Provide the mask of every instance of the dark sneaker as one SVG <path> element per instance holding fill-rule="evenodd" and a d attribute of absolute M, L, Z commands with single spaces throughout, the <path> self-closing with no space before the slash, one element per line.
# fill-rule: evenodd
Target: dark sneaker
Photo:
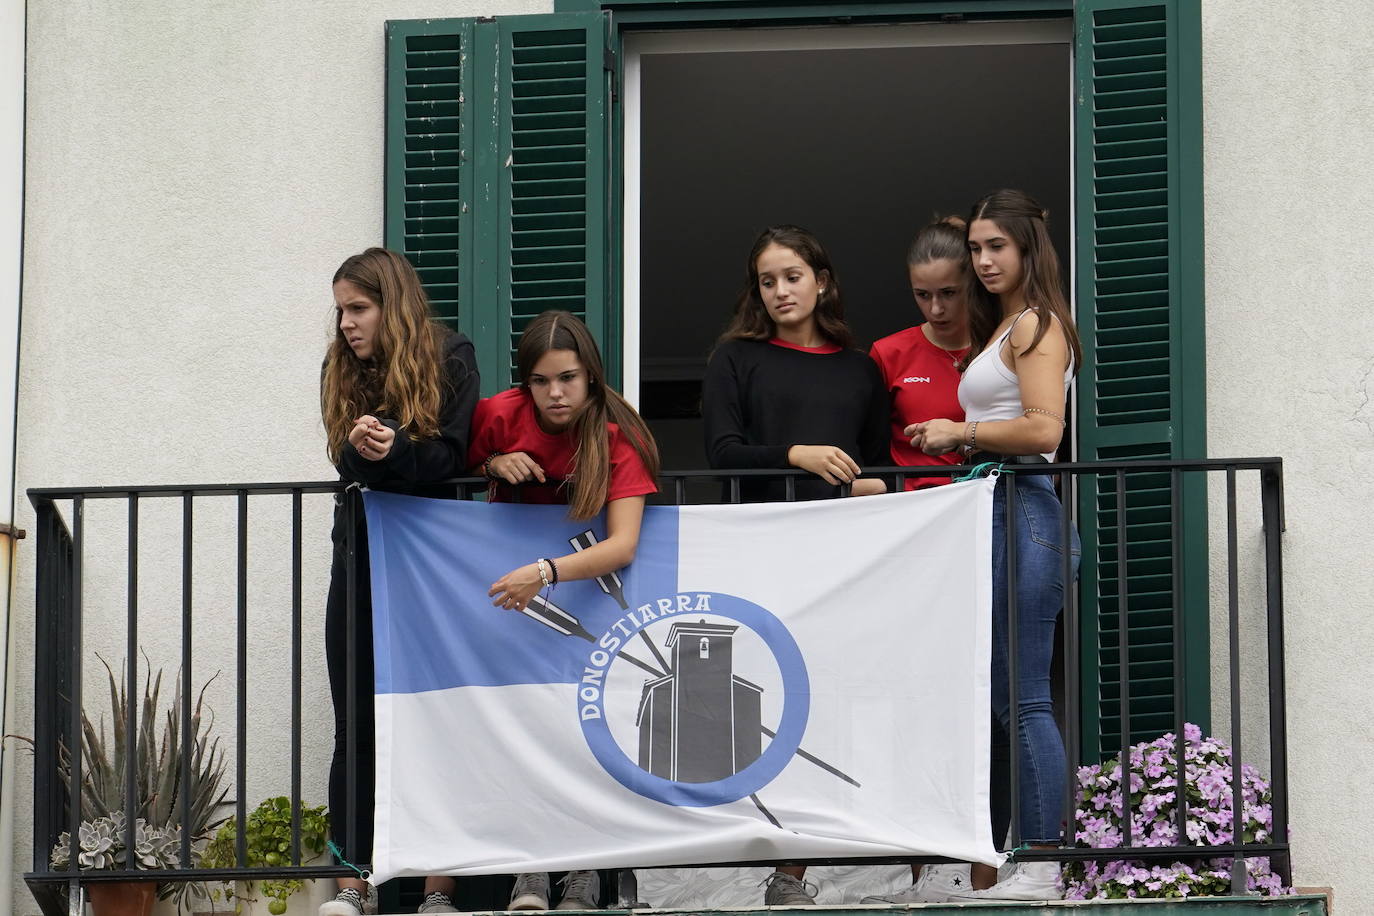
<path fill-rule="evenodd" d="M 808 891 L 806 882 L 782 872 L 775 872 L 763 881 L 766 886 L 764 902 L 765 906 L 808 906 L 815 905 L 815 890 Z"/>
<path fill-rule="evenodd" d="M 513 889 L 508 909 L 512 911 L 531 910 L 548 910 L 549 894 L 549 881 L 547 873 L 523 873 L 518 876 Z"/>
<path fill-rule="evenodd" d="M 569 871 L 561 881 L 564 886 L 562 897 L 556 909 L 561 910 L 594 910 L 599 908 L 600 884 L 598 872 L 590 870 Z"/>

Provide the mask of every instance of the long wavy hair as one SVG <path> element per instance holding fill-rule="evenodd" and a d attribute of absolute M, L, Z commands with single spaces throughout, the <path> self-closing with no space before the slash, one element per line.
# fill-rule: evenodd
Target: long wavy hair
<path fill-rule="evenodd" d="M 814 312 L 818 331 L 832 344 L 848 349 L 854 346 L 854 338 L 844 318 L 843 298 L 838 279 L 828 254 L 817 238 L 805 229 L 790 225 L 777 225 L 764 230 L 754 242 L 747 261 L 745 282 L 737 300 L 733 316 L 718 342 L 735 339 L 766 340 L 776 337 L 776 324 L 769 315 L 759 292 L 758 258 L 771 245 L 775 244 L 793 251 L 811 268 L 824 289 L 818 296 Z"/>
<path fill-rule="evenodd" d="M 355 419 L 365 414 L 383 414 L 399 423 L 403 432 L 413 440 L 432 438 L 439 434 L 438 419 L 442 401 L 441 340 L 446 331 L 433 320 L 429 302 L 414 268 L 403 256 L 376 246 L 346 259 L 333 276 L 333 283 L 345 280 L 359 287 L 380 309 L 380 322 L 371 359 L 358 359 L 340 328 L 336 310 L 334 335 L 328 348 L 321 383 L 320 400 L 329 457 L 336 465 Z"/>
<path fill-rule="evenodd" d="M 606 384 L 606 375 L 599 350 L 587 326 L 569 311 L 551 310 L 540 314 L 526 327 L 517 344 L 516 361 L 522 387 L 528 391 L 529 379 L 540 359 L 551 350 L 565 350 L 573 352 L 587 373 L 587 398 L 573 419 L 570 431 L 577 443 L 573 461 L 573 481 L 569 501 L 571 519 L 588 519 L 599 513 L 606 504 L 610 480 L 610 439 L 607 423 L 616 423 L 642 461 L 649 475 L 656 479 L 660 470 L 659 452 L 647 424 L 624 398 Z"/>
<path fill-rule="evenodd" d="M 1022 286 L 1024 301 L 1037 318 L 1037 327 L 1028 350 L 1033 350 L 1049 329 L 1051 315 L 1058 319 L 1070 348 L 1073 371 L 1077 373 L 1082 361 L 1080 342 L 1064 291 L 1060 263 L 1047 229 L 1048 212 L 1026 193 L 1018 190 L 1000 189 L 982 198 L 973 207 L 968 221 L 970 226 L 977 220 L 992 220 L 1018 247 L 1023 263 Z M 969 313 L 971 347 L 965 365 L 990 343 L 993 333 L 1004 317 L 999 296 L 991 293 L 979 282 L 974 284 Z"/>

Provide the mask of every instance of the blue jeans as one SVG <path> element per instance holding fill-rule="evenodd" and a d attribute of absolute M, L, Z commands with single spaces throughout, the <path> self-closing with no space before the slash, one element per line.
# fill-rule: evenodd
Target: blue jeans
<path fill-rule="evenodd" d="M 1067 771 L 1063 741 L 1055 720 L 1050 681 L 1056 621 L 1063 603 L 1062 506 L 1047 475 L 1021 474 L 1016 476 L 1015 539 L 1016 552 L 1017 666 L 1017 754 L 1019 828 L 1021 841 L 1033 845 L 1058 845 L 1060 838 Z M 1010 707 L 1008 650 L 1009 621 L 1007 576 L 1006 475 L 995 488 L 992 550 L 993 557 L 992 710 L 1010 734 Z M 1080 548 L 1077 532 L 1071 529 L 1072 571 L 1077 576 Z"/>

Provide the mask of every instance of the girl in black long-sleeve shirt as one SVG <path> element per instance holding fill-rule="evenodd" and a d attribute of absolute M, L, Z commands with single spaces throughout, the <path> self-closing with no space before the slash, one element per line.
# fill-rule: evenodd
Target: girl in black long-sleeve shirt
<path fill-rule="evenodd" d="M 835 497 L 840 483 L 852 483 L 855 495 L 884 492 L 881 480 L 860 478 L 862 464 L 887 464 L 887 395 L 874 363 L 855 348 L 843 315 L 842 297 L 828 256 L 816 238 L 799 227 L 777 226 L 762 232 L 749 254 L 746 283 L 733 318 L 709 362 L 702 392 L 707 456 L 712 468 L 802 468 L 817 476 L 796 482 L 796 499 Z M 786 489 L 783 480 L 742 481 L 741 496 L 747 501 L 784 500 Z"/>
<path fill-rule="evenodd" d="M 379 489 L 402 485 L 411 493 L 423 492 L 423 486 L 464 474 L 471 420 L 480 389 L 472 342 L 434 322 L 419 277 L 404 257 L 377 247 L 347 259 L 333 277 L 337 330 L 326 357 L 321 384 L 321 405 L 330 456 L 343 479 Z M 346 506 L 342 499 L 336 507 L 333 531 L 333 558 L 325 624 L 326 656 L 335 716 L 335 744 L 329 784 L 331 831 L 346 860 L 359 864 L 372 861 L 374 777 L 374 677 L 370 582 L 365 521 L 359 506 L 353 531 L 356 583 L 353 640 L 356 755 L 356 795 L 349 794 L 346 782 L 349 631 L 347 617 Z M 360 916 L 367 885 L 359 879 L 339 879 L 340 894 L 320 908 L 319 916 Z M 451 906 L 452 878 L 427 878 L 422 913 L 458 912 Z M 356 835 L 350 841 L 350 820 L 356 820 Z"/>

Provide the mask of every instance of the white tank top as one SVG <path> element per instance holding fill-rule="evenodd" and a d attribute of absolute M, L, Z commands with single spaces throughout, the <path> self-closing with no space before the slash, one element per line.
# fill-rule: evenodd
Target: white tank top
<path fill-rule="evenodd" d="M 1024 412 L 1016 373 L 1006 365 L 1001 355 L 1001 349 L 1016 324 L 1030 310 L 1023 310 L 1011 324 L 974 358 L 965 370 L 958 387 L 958 399 L 964 410 L 966 421 L 983 421 L 1010 420 L 1022 416 Z M 1064 374 L 1064 388 L 1066 395 L 1073 376 L 1073 367 L 1071 358 Z M 1053 452 L 1043 455 L 1048 462 L 1054 460 Z"/>

